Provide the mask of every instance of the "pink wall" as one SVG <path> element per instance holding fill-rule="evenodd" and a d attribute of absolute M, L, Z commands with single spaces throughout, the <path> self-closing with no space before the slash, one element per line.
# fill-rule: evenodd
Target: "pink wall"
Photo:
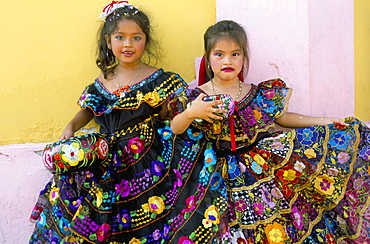
<path fill-rule="evenodd" d="M 5 244 L 18 244 L 28 243 L 28 240 L 33 230 L 34 226 L 28 219 L 36 201 L 39 193 L 51 177 L 51 173 L 45 169 L 42 163 L 42 158 L 33 151 L 43 150 L 45 144 L 22 144 L 20 145 L 14 145 L 0 146 L 0 184 L 1 188 L 0 195 L 0 214 L 1 218 L 0 225 L 0 243 Z"/>
<path fill-rule="evenodd" d="M 275 77 L 280 77 L 293 89 L 293 93 L 290 104 L 290 111 L 317 116 L 330 116 L 345 117 L 354 115 L 354 80 L 353 1 L 341 0 L 331 1 L 311 0 L 307 1 L 285 0 L 217 0 L 217 20 L 226 19 L 232 19 L 242 24 L 246 29 L 250 39 L 251 55 L 250 71 L 246 82 L 256 83 L 263 80 Z"/>

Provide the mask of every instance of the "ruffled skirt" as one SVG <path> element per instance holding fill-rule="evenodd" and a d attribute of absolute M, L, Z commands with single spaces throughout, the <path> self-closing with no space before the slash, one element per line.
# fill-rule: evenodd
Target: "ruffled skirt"
<path fill-rule="evenodd" d="M 215 154 L 211 147 L 206 144 L 201 132 L 189 130 L 181 137 L 174 137 L 171 132 L 170 127 L 158 122 L 154 124 L 149 121 L 106 137 L 109 143 L 109 157 L 104 163 L 74 172 L 66 172 L 54 175 L 40 195 L 31 217 L 36 223 L 36 228 L 30 239 L 30 243 L 106 243 L 114 244 L 125 243 L 149 243 L 153 244 L 174 243 L 186 243 L 191 240 L 198 240 L 198 243 L 209 243 L 218 233 L 220 220 L 227 210 L 227 195 L 225 187 L 219 187 L 212 179 L 219 176 Z"/>
<path fill-rule="evenodd" d="M 298 243 L 369 243 L 369 223 L 370 157 L 370 129 L 361 122 L 353 118 L 347 118 L 348 127 L 337 125 L 318 126 L 277 133 L 261 140 L 247 148 L 241 149 L 235 153 L 220 152 L 218 163 L 222 170 L 222 174 L 228 188 L 230 207 L 226 217 L 227 221 L 220 236 L 213 242 L 218 243 L 266 243 L 273 244 Z"/>

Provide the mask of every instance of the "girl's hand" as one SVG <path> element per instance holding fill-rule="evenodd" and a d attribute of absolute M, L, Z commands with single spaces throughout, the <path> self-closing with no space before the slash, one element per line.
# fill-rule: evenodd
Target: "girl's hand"
<path fill-rule="evenodd" d="M 332 124 L 339 124 L 345 126 L 349 126 L 349 124 L 345 123 L 342 119 L 334 117 L 324 117 L 320 119 L 322 123 L 321 124 L 321 125 Z"/>
<path fill-rule="evenodd" d="M 223 109 L 216 108 L 218 104 L 222 104 L 224 102 L 220 100 L 205 102 L 207 101 L 203 101 L 203 98 L 207 96 L 204 94 L 200 94 L 192 103 L 186 110 L 186 112 L 189 118 L 196 119 L 201 119 L 205 120 L 210 123 L 211 123 L 215 122 L 212 120 L 222 120 L 223 118 L 224 117 L 214 114 L 217 113 L 222 113 L 227 112 Z"/>
<path fill-rule="evenodd" d="M 70 129 L 69 128 L 65 128 L 65 129 L 62 134 L 59 140 L 62 140 L 67 139 L 74 136 L 74 132 Z"/>
<path fill-rule="evenodd" d="M 75 132 L 82 128 L 82 127 L 86 125 L 92 120 L 94 115 L 93 114 L 90 110 L 86 109 L 82 109 L 78 111 L 72 120 L 68 123 L 63 132 L 60 138 L 60 140 L 69 139 L 67 138 L 73 137 Z"/>

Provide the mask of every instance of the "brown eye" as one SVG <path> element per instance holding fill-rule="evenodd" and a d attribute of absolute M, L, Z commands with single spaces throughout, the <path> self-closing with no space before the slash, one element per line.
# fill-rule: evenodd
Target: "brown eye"
<path fill-rule="evenodd" d="M 132 38 L 136 41 L 139 41 L 143 39 L 139 36 L 134 36 L 134 38 Z"/>

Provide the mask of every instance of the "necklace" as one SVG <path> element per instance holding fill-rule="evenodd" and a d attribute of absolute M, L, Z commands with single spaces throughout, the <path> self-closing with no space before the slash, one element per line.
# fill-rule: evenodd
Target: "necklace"
<path fill-rule="evenodd" d="M 242 92 L 242 83 L 237 77 L 239 88 L 239 90 L 237 95 L 234 100 L 234 101 L 238 101 L 239 98 Z M 214 94 L 215 95 L 220 93 L 216 90 L 214 83 L 212 78 L 211 80 L 212 90 Z"/>
<path fill-rule="evenodd" d="M 117 88 L 116 94 L 120 96 L 120 98 L 123 98 L 125 95 L 124 90 L 125 92 L 128 88 L 130 83 L 134 82 L 136 79 L 142 68 L 143 64 L 144 63 L 141 63 L 139 68 L 135 75 L 130 79 L 126 81 L 126 82 L 121 85 L 120 85 L 118 77 L 118 72 L 117 75 L 115 77 L 114 82 Z"/>

